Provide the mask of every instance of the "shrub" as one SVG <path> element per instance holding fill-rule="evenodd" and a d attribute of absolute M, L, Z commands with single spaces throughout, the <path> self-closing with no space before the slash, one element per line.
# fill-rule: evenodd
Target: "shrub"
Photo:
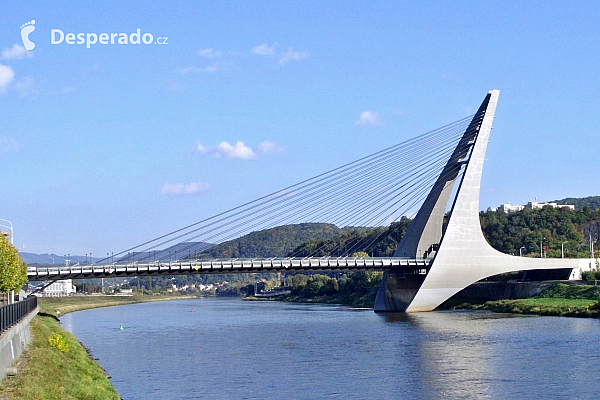
<path fill-rule="evenodd" d="M 69 346 L 67 341 L 60 333 L 56 333 L 48 338 L 48 341 L 51 346 L 56 348 L 60 351 L 65 353 L 69 351 Z"/>

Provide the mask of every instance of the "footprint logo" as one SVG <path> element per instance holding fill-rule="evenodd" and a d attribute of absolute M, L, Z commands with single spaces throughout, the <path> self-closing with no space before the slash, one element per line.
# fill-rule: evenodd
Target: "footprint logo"
<path fill-rule="evenodd" d="M 31 21 L 24 24 L 20 27 L 21 29 L 21 35 L 23 43 L 24 46 L 26 50 L 33 50 L 35 47 L 35 43 L 29 40 L 29 34 L 35 30 L 35 20 L 31 20 Z"/>

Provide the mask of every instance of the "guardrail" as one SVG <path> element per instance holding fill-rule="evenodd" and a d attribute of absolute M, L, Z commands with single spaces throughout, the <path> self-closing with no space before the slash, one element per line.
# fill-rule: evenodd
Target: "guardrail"
<path fill-rule="evenodd" d="M 19 322 L 27 315 L 37 307 L 37 297 L 34 296 L 18 302 L 11 304 L 5 305 L 0 307 L 0 334 L 11 327 Z"/>
<path fill-rule="evenodd" d="M 426 270 L 432 260 L 425 259 L 410 259 L 387 257 L 370 258 L 350 257 L 336 257 L 316 258 L 264 258 L 242 259 L 205 259 L 164 262 L 142 263 L 135 262 L 124 264 L 85 265 L 67 266 L 28 267 L 28 277 L 30 281 L 101 278 L 137 276 L 174 275 L 249 272 L 267 272 L 292 271 L 299 272 L 316 271 L 335 272 L 340 271 L 363 270 L 369 271 L 396 268 L 421 269 Z"/>

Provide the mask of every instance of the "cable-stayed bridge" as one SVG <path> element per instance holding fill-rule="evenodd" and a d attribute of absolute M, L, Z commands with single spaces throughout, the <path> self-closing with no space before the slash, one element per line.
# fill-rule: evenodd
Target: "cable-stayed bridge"
<path fill-rule="evenodd" d="M 484 278 L 506 272 L 542 269 L 569 269 L 584 268 L 591 260 L 533 259 L 506 255 L 491 248 L 483 236 L 479 220 L 479 197 L 482 169 L 499 93 L 496 89 L 489 92 L 475 114 L 301 182 L 133 247 L 115 255 L 119 257 L 138 252 L 142 257 L 135 261 L 127 256 L 126 261 L 113 263 L 108 258 L 93 265 L 34 268 L 28 270 L 29 280 L 47 280 L 203 273 L 274 272 L 381 270 L 386 271 L 375 304 L 375 311 L 430 311 L 465 287 Z M 198 258 L 173 261 L 150 260 L 151 251 L 177 242 L 184 253 L 188 242 L 191 249 L 195 242 L 223 243 L 251 232 L 299 222 L 325 222 L 344 227 L 390 227 L 369 235 L 360 235 L 353 241 L 332 249 L 319 242 L 307 252 L 293 251 L 284 257 L 243 259 L 218 259 Z M 355 252 L 377 253 L 382 246 L 389 243 L 395 235 L 403 237 L 392 257 L 354 258 Z M 400 232 L 402 217 L 415 216 L 406 232 Z"/>

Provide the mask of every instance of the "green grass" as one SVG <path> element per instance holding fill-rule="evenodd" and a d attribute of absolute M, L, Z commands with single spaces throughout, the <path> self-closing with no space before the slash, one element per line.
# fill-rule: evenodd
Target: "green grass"
<path fill-rule="evenodd" d="M 3 382 L 1 389 L 7 399 L 116 399 L 120 399 L 102 368 L 90 358 L 85 348 L 78 342 L 77 338 L 60 327 L 54 318 L 47 316 L 36 316 L 30 324 L 33 340 L 20 362 L 19 374 L 15 377 L 7 377 Z M 48 339 L 57 333 L 63 336 L 68 344 L 68 352 L 63 352 L 51 345 Z"/>
<path fill-rule="evenodd" d="M 101 400 L 120 399 L 102 368 L 90 357 L 87 351 L 75 336 L 61 328 L 55 316 L 85 309 L 153 301 L 183 299 L 188 297 L 180 296 L 150 296 L 138 297 L 82 296 L 80 297 L 46 298 L 38 299 L 40 314 L 33 319 L 30 326 L 32 341 L 17 364 L 18 375 L 14 377 L 5 377 L 0 388 L 0 398 L 9 400 L 18 399 L 39 400 L 44 399 L 96 399 Z M 59 333 L 66 341 L 68 351 L 64 352 L 50 343 L 49 339 Z"/>
<path fill-rule="evenodd" d="M 542 293 L 541 296 L 527 299 L 507 300 L 489 301 L 482 304 L 463 303 L 453 308 L 472 309 L 483 309 L 497 312 L 551 316 L 580 317 L 596 318 L 600 317 L 600 287 L 583 285 L 570 285 L 558 283 Z"/>

